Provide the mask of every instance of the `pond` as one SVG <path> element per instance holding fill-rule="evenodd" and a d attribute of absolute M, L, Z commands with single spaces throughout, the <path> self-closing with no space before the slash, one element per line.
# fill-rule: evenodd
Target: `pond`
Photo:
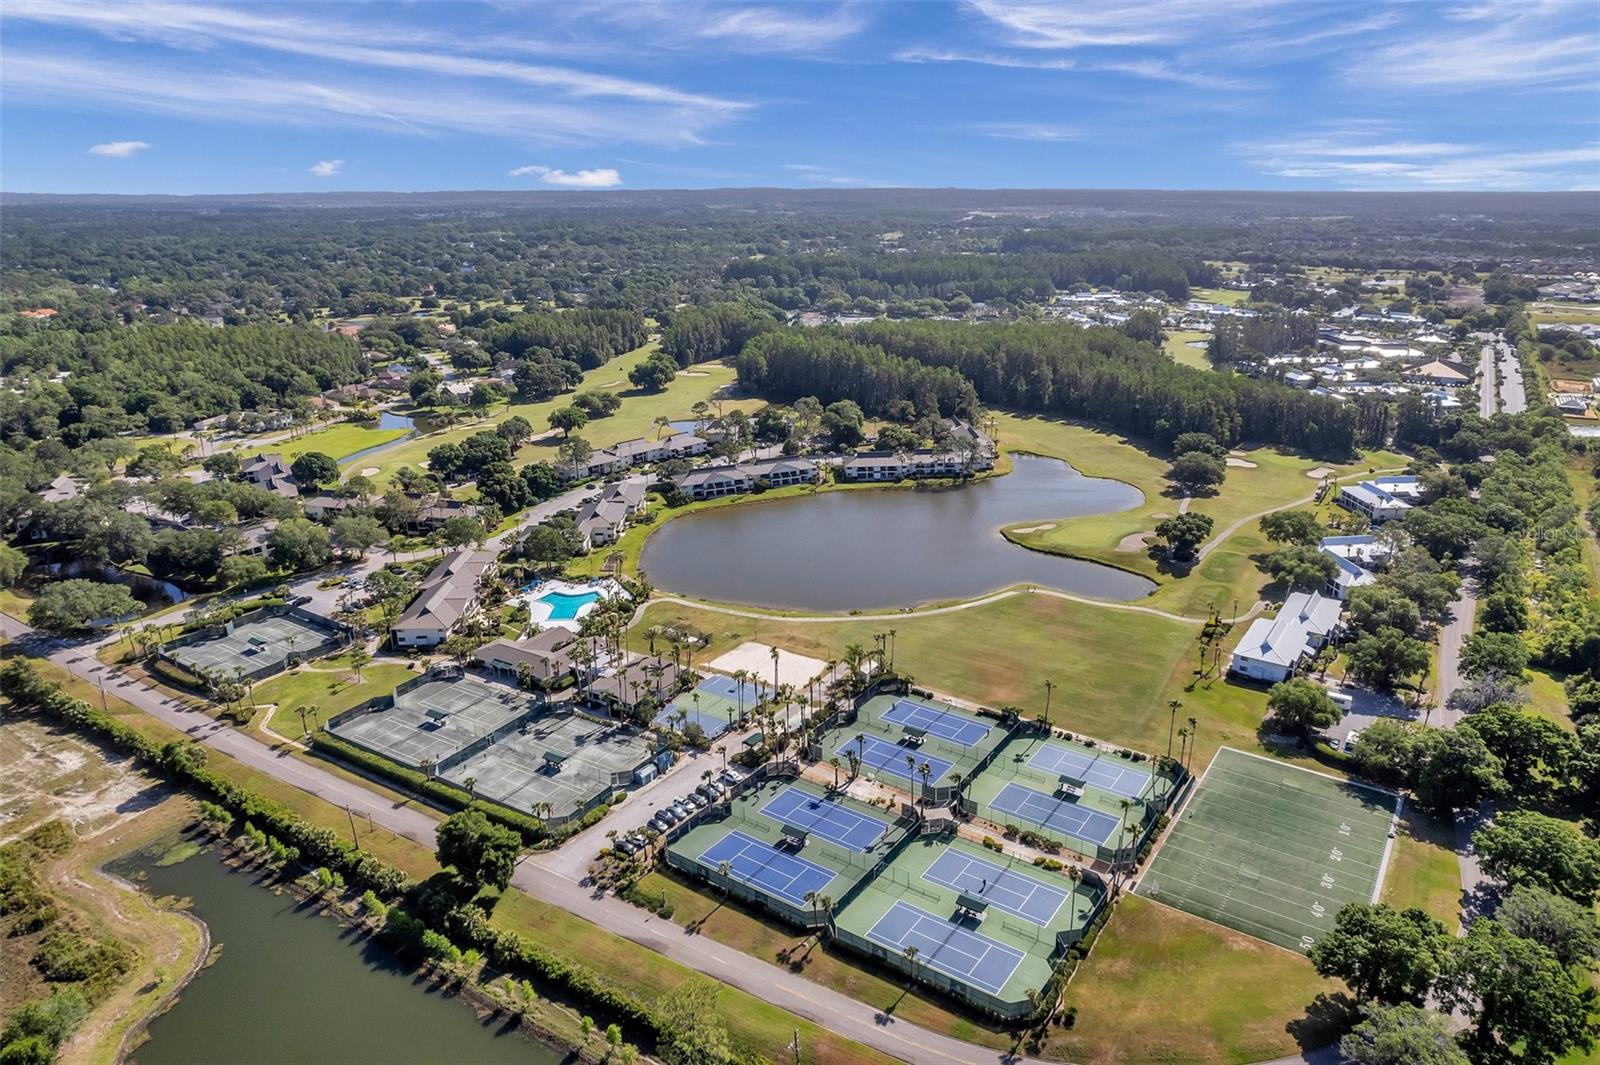
<path fill-rule="evenodd" d="M 120 875 L 140 879 L 151 894 L 192 898 L 191 911 L 209 927 L 213 943 L 223 947 L 217 962 L 199 972 L 172 1008 L 149 1023 L 149 1039 L 129 1056 L 136 1065 L 179 1065 L 223 1061 L 236 1065 L 329 1065 L 377 1065 L 391 1062 L 490 1065 L 553 1065 L 563 1058 L 555 1049 L 528 1040 L 496 1019 L 480 1020 L 469 1006 L 440 995 L 382 948 L 335 921 L 255 883 L 253 874 L 232 871 L 209 849 L 176 864 L 157 865 L 154 853 L 139 854 L 114 867 Z"/>
<path fill-rule="evenodd" d="M 1059 460 L 1014 454 L 1014 472 L 967 485 L 921 490 L 835 491 L 721 508 L 670 520 L 647 540 L 639 566 L 659 588 L 704 599 L 824 612 L 897 608 L 938 600 L 971 598 L 1012 584 L 1030 583 L 1097 598 L 1127 601 L 1145 596 L 1155 587 L 1147 578 L 1108 566 L 1031 551 L 1007 542 L 998 531 L 1003 526 L 1032 519 L 1041 521 L 1121 511 L 1141 504 L 1142 492 L 1120 481 L 1086 477 Z"/>

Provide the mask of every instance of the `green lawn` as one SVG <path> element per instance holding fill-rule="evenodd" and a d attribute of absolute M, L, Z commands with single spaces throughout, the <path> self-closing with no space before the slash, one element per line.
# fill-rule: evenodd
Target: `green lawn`
<path fill-rule="evenodd" d="M 1177 363 L 1200 369 L 1210 369 L 1211 365 L 1203 349 L 1190 346 L 1189 341 L 1206 341 L 1211 334 L 1195 331 L 1178 331 L 1167 333 L 1163 348 Z"/>
<path fill-rule="evenodd" d="M 1162 585 L 1146 602 L 1164 609 L 1199 615 L 1213 602 L 1224 612 L 1235 597 L 1247 608 L 1265 582 L 1250 557 L 1265 547 L 1253 522 L 1239 529 L 1237 542 L 1225 542 L 1188 576 L 1174 576 L 1145 549 L 1121 550 L 1128 538 L 1151 532 L 1160 519 L 1177 513 L 1181 502 L 1164 476 L 1168 462 L 1120 435 L 1058 419 L 1001 414 L 997 419 L 998 438 L 1007 448 L 1062 458 L 1086 475 L 1121 480 L 1143 491 L 1146 501 L 1130 510 L 1054 522 L 1045 527 L 1033 521 L 1004 529 L 1007 538 L 1028 548 L 1080 557 L 1144 574 Z M 1339 476 L 1405 464 L 1401 455 L 1373 451 L 1350 464 L 1331 464 L 1258 446 L 1239 453 L 1252 467 L 1229 467 L 1226 481 L 1215 496 L 1194 499 L 1190 511 L 1214 518 L 1216 534 L 1247 516 L 1310 499 L 1319 481 L 1307 474 L 1321 466 L 1331 466 Z"/>
<path fill-rule="evenodd" d="M 916 992 L 907 994 L 902 976 L 872 972 L 842 953 L 817 946 L 813 934 L 796 931 L 741 908 L 736 901 L 724 904 L 721 898 L 663 873 L 650 873 L 641 881 L 640 888 L 653 896 L 666 896 L 674 906 L 673 922 L 772 964 L 787 966 L 819 984 L 885 1011 L 889 1011 L 897 1018 L 946 1035 L 996 1049 L 1010 1049 L 1016 1041 L 1007 1033 L 985 1027 Z"/>
<path fill-rule="evenodd" d="M 414 675 L 405 663 L 390 660 L 373 662 L 364 667 L 359 681 L 350 668 L 348 654 L 324 659 L 256 685 L 254 692 L 255 701 L 262 704 L 276 704 L 265 723 L 272 732 L 289 739 L 300 739 L 305 731 L 297 707 L 316 707 L 319 721 L 325 724 L 333 715 L 367 700 L 390 692 L 401 682 Z"/>
<path fill-rule="evenodd" d="M 1300 956 L 1139 897 L 1126 896 L 1068 987 L 1063 1005 L 1077 1010 L 1072 1028 L 1051 1027 L 1045 1056 L 1094 1065 L 1140 1065 L 1151 1062 L 1228 1065 L 1290 1055 L 1301 1049 L 1286 1028 L 1302 1020 L 1317 994 L 1336 992 L 1338 985 L 1320 979 Z M 1302 1035 L 1307 1048 L 1330 1043 L 1338 1033 L 1313 1023 Z"/>
<path fill-rule="evenodd" d="M 1247 302 L 1250 294 L 1247 290 L 1233 289 L 1191 288 L 1190 293 L 1190 299 L 1230 306 L 1235 306 Z"/>
<path fill-rule="evenodd" d="M 1414 807 L 1408 809 L 1402 818 L 1384 883 L 1382 901 L 1396 908 L 1419 907 L 1437 918 L 1453 931 L 1460 923 L 1461 878 L 1453 825 L 1435 820 Z"/>
<path fill-rule="evenodd" d="M 685 966 L 539 900 L 512 890 L 498 901 L 491 920 L 495 926 L 524 934 L 649 1001 L 655 1001 L 685 981 L 705 978 Z M 718 1013 L 733 1039 L 772 1061 L 789 1061 L 785 1049 L 799 1030 L 807 1061 L 819 1065 L 853 1065 L 857 1063 L 887 1063 L 894 1060 L 733 988 L 724 985 L 718 997 Z M 662 921 L 662 935 L 684 935 L 682 929 Z"/>
<path fill-rule="evenodd" d="M 945 614 L 908 615 L 886 622 L 841 620 L 837 622 L 795 624 L 781 617 L 745 618 L 667 603 L 651 604 L 633 635 L 634 647 L 643 649 L 643 630 L 654 624 L 684 623 L 714 635 L 710 647 L 695 654 L 703 662 L 749 639 L 774 644 L 824 660 L 840 658 L 849 643 L 872 647 L 872 634 L 894 628 L 895 667 L 932 688 L 996 707 L 1015 704 L 1034 714 L 1041 710 L 1046 677 L 1057 682 L 1051 717 L 1067 727 L 1107 740 L 1149 750 L 1159 743 L 1164 751 L 1168 726 L 1164 689 L 1174 664 L 1188 657 L 1199 626 L 1038 594 L 1025 594 Z M 1222 734 L 1220 729 L 1207 729 L 1207 738 Z"/>
<path fill-rule="evenodd" d="M 408 430 L 369 428 L 361 424 L 347 422 L 314 431 L 280 443 L 266 446 L 265 450 L 282 455 L 286 461 L 292 462 L 296 457 L 309 452 L 318 452 L 339 460 L 366 448 L 386 443 L 404 436 Z"/>
<path fill-rule="evenodd" d="M 622 395 L 622 405 L 615 414 L 593 421 L 576 433 L 596 448 L 606 447 L 624 440 L 653 434 L 656 417 L 691 418 L 691 407 L 700 400 L 710 401 L 720 391 L 734 384 L 735 371 L 722 363 L 703 363 L 683 372 L 660 393 L 644 393 L 632 387 L 627 380 L 628 371 L 657 349 L 654 342 L 587 372 L 578 390 L 600 388 Z M 572 402 L 571 392 L 549 400 L 531 403 L 512 402 L 495 405 L 486 418 L 463 421 L 455 426 L 418 437 L 372 457 L 378 472 L 372 476 L 380 483 L 387 482 L 401 466 L 421 464 L 431 449 L 447 442 L 458 442 L 518 414 L 528 420 L 539 434 L 547 431 L 549 413 Z M 516 457 L 518 464 L 539 460 L 553 461 L 559 438 L 524 445 Z M 726 399 L 721 407 L 724 414 L 735 409 L 751 412 L 765 405 L 761 400 L 750 398 Z"/>

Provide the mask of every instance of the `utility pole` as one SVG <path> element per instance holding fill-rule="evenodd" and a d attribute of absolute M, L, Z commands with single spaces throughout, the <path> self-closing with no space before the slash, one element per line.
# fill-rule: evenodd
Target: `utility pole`
<path fill-rule="evenodd" d="M 353 845 L 359 846 L 359 844 L 356 827 L 353 816 L 353 812 L 347 803 L 344 808 L 345 808 L 352 833 L 352 839 Z"/>

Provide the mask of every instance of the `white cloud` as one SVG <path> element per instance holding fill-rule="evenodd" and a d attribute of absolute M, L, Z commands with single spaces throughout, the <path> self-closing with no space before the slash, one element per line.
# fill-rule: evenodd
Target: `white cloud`
<path fill-rule="evenodd" d="M 896 61 L 916 63 L 944 62 L 967 63 L 1011 68 L 1032 69 L 1063 70 L 1075 68 L 1077 64 L 1071 59 L 1045 59 L 1032 56 L 1017 56 L 993 52 L 971 52 L 930 47 L 915 47 L 902 50 L 893 56 Z"/>
<path fill-rule="evenodd" d="M 512 169 L 508 173 L 512 177 L 537 176 L 546 184 L 560 187 L 598 189 L 618 187 L 623 183 L 619 171 L 613 168 L 593 168 L 568 171 L 541 165 L 526 165 Z"/>
<path fill-rule="evenodd" d="M 800 163 L 783 164 L 782 169 L 794 172 L 798 175 L 800 180 L 829 185 L 858 187 L 863 186 L 884 186 L 883 182 L 843 173 L 832 167 L 814 164 Z"/>
<path fill-rule="evenodd" d="M 674 109 L 627 105 L 595 107 L 542 95 L 476 91 L 467 87 L 403 82 L 329 81 L 228 72 L 214 67 L 186 69 L 179 78 L 170 66 L 151 64 L 85 63 L 80 56 L 37 53 L 9 56 L 0 67 L 0 86 L 10 100 L 69 101 L 113 111 L 138 110 L 209 121 L 250 122 L 303 127 L 351 126 L 426 135 L 449 131 L 560 145 L 623 141 L 676 145 L 691 141 L 699 119 Z"/>
<path fill-rule="evenodd" d="M 323 160 L 316 163 L 309 168 L 309 173 L 319 177 L 332 177 L 340 174 L 342 170 L 343 160 L 337 159 L 333 160 Z"/>
<path fill-rule="evenodd" d="M 602 19 L 613 25 L 648 30 L 652 47 L 694 48 L 711 41 L 723 48 L 745 53 L 808 54 L 818 52 L 858 34 L 869 23 L 859 6 L 814 4 L 736 6 L 724 3 L 650 2 L 635 1 L 630 3 L 601 3 L 578 8 L 581 17 Z"/>
<path fill-rule="evenodd" d="M 1257 10 L 1276 6 L 1276 0 L 1232 0 L 1224 9 L 1212 0 L 1141 0 L 1135 2 L 1053 3 L 1019 2 L 1015 0 L 972 0 L 970 7 L 1002 28 L 1017 47 L 1066 50 L 1080 48 L 1146 46 L 1171 44 L 1217 33 L 1223 23 L 1232 23 L 1235 28 Z"/>
<path fill-rule="evenodd" d="M 971 128 L 991 138 L 1056 143 L 1076 141 L 1082 137 L 1082 131 L 1074 127 L 1039 123 L 1013 122 L 980 123 Z"/>
<path fill-rule="evenodd" d="M 95 144 L 88 149 L 88 153 L 100 156 L 120 158 L 126 158 L 150 147 L 148 143 L 136 140 L 127 140 Z"/>
<path fill-rule="evenodd" d="M 1334 130 L 1324 135 L 1237 144 L 1235 149 L 1265 173 L 1338 187 L 1362 189 L 1430 189 L 1554 190 L 1600 187 L 1600 144 L 1569 148 L 1537 148 L 1524 150 L 1448 142 L 1373 139 L 1371 124 L 1359 124 L 1349 131 Z"/>
<path fill-rule="evenodd" d="M 287 111 L 307 105 L 292 101 L 314 98 L 302 125 L 336 114 L 364 114 L 374 121 L 420 133 L 430 127 L 494 132 L 495 120 L 479 121 L 472 112 L 514 116 L 512 124 L 498 131 L 503 137 L 557 141 L 620 139 L 661 144 L 702 143 L 704 130 L 748 110 L 743 102 L 604 73 L 492 56 L 495 40 L 443 38 L 421 27 L 377 18 L 358 24 L 217 5 L 77 3 L 64 5 L 31 0 L 7 0 L 5 17 L 93 31 L 112 41 L 152 41 L 190 52 L 202 52 L 224 43 L 252 50 L 251 63 L 220 66 L 202 55 L 202 62 L 185 62 L 183 53 L 145 52 L 161 61 L 134 65 L 119 51 L 94 56 L 54 57 L 36 50 L 28 58 L 62 67 L 73 60 L 88 72 L 84 85 L 74 76 L 52 83 L 24 72 L 5 79 L 37 99 L 104 99 L 104 82 L 137 83 L 142 91 L 129 94 L 122 105 L 201 116 L 207 110 L 183 84 L 160 85 L 159 80 L 233 82 L 251 89 L 242 99 L 219 93 L 209 101 L 212 117 L 245 110 L 251 118 L 296 121 Z M 277 71 L 282 55 L 326 61 L 317 74 L 307 75 L 297 67 Z M 438 100 L 449 100 L 466 111 L 452 117 Z"/>
<path fill-rule="evenodd" d="M 1533 88 L 1600 91 L 1600 19 L 1594 18 L 1595 8 L 1582 5 L 1529 4 L 1521 7 L 1491 7 L 1492 19 L 1481 9 L 1460 9 L 1454 13 L 1458 28 L 1436 22 L 1412 37 L 1394 40 L 1378 48 L 1356 55 L 1345 69 L 1350 80 L 1362 84 L 1446 92 L 1491 89 L 1528 89 Z M 1561 16 L 1577 11 L 1581 18 L 1569 21 Z"/>

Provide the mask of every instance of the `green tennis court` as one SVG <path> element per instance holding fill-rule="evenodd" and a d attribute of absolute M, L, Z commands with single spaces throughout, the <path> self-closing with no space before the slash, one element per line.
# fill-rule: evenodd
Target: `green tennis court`
<path fill-rule="evenodd" d="M 1198 789 L 1138 885 L 1137 893 L 1289 949 L 1306 950 L 1333 925 L 1335 914 L 1345 903 L 1375 898 L 1387 860 L 1398 799 L 1391 793 L 1222 747 L 1199 783 Z"/>

